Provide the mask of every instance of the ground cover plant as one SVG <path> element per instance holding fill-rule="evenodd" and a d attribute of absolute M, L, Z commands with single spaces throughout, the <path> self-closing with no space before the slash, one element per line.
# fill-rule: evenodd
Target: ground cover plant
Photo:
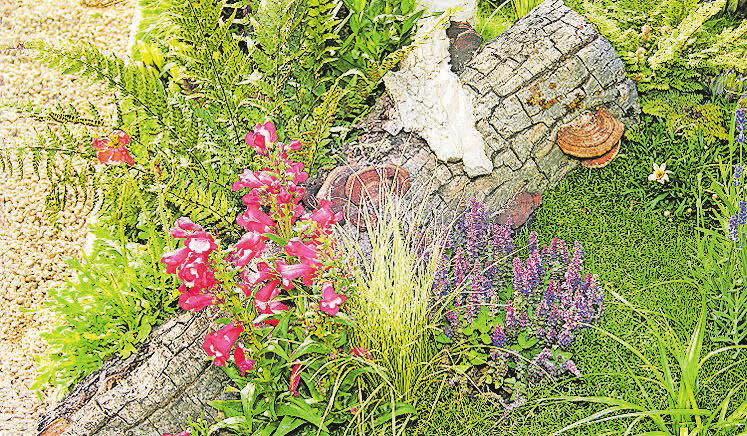
<path fill-rule="evenodd" d="M 437 340 L 442 343 L 453 345 L 456 376 L 448 383 L 470 392 L 488 392 L 506 405 L 507 411 L 525 403 L 529 386 L 564 375 L 581 376 L 568 348 L 584 328 L 600 319 L 604 311 L 604 294 L 595 276 L 589 273 L 583 274 L 584 249 L 577 241 L 570 250 L 562 240 L 554 239 L 545 247 L 539 247 L 536 233 L 531 233 L 525 250 L 515 248 L 510 226 L 491 223 L 488 213 L 480 203 L 473 199 L 463 217 L 459 219 L 448 240 L 446 255 L 433 291 L 444 306 L 445 325 Z M 523 251 L 527 251 L 527 259 L 523 260 Z"/>

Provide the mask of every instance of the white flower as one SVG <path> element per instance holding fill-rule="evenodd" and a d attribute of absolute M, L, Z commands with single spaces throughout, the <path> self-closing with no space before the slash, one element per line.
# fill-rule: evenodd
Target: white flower
<path fill-rule="evenodd" d="M 648 177 L 648 181 L 654 181 L 658 182 L 662 184 L 669 182 L 669 178 L 668 174 L 672 174 L 672 171 L 666 169 L 666 163 L 662 163 L 660 166 L 655 163 L 653 163 L 653 171 Z"/>

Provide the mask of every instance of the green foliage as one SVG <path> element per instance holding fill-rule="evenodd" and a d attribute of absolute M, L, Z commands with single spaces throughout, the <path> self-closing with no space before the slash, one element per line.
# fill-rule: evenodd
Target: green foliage
<path fill-rule="evenodd" d="M 125 357 L 135 351 L 137 345 L 146 339 L 151 330 L 167 314 L 172 313 L 173 294 L 162 291 L 171 285 L 172 281 L 164 272 L 160 260 L 165 240 L 152 228 L 144 228 L 142 237 L 149 239 L 147 245 L 129 243 L 122 233 L 112 232 L 102 228 L 94 228 L 93 233 L 96 237 L 90 255 L 84 256 L 82 260 L 70 260 L 69 265 L 75 276 L 60 287 L 48 290 L 49 297 L 43 308 L 55 314 L 60 324 L 51 331 L 40 336 L 50 345 L 50 353 L 40 364 L 40 374 L 33 387 L 37 389 L 55 388 L 62 394 L 73 384 L 100 367 L 103 362 L 115 354 Z"/>
<path fill-rule="evenodd" d="M 650 311 L 635 308 L 621 297 L 617 296 L 627 306 L 633 308 L 634 312 L 645 320 L 650 335 L 655 338 L 658 360 L 651 361 L 645 356 L 644 352 L 608 331 L 598 330 L 635 355 L 646 372 L 645 376 L 639 376 L 629 369 L 626 376 L 634 380 L 639 389 L 639 397 L 633 401 L 608 396 L 563 396 L 550 399 L 551 401 L 589 402 L 608 406 L 602 410 L 566 426 L 555 434 L 559 434 L 580 426 L 615 420 L 629 421 L 626 430 L 627 435 L 639 426 L 646 430 L 646 422 L 650 420 L 658 430 L 654 434 L 665 436 L 705 434 L 723 430 L 741 431 L 747 427 L 747 402 L 732 404 L 733 397 L 740 392 L 747 383 L 745 379 L 728 390 L 719 400 L 718 407 L 710 409 L 701 407 L 701 393 L 708 381 L 703 379 L 702 370 L 708 361 L 722 353 L 747 348 L 747 346 L 736 346 L 720 348 L 702 356 L 704 338 L 706 334 L 707 304 L 704 294 L 700 314 L 688 342 L 682 343 L 669 324 L 652 318 Z M 660 396 L 650 397 L 646 385 L 653 385 L 664 391 L 664 402 Z M 727 370 L 739 364 L 738 360 L 722 370 Z"/>
<path fill-rule="evenodd" d="M 573 5 L 588 17 L 613 44 L 626 65 L 629 76 L 637 83 L 643 112 L 665 119 L 668 128 L 689 139 L 701 137 L 709 145 L 726 139 L 728 112 L 720 100 L 707 101 L 707 78 L 727 69 L 734 69 L 739 72 L 747 71 L 744 59 L 747 54 L 747 23 L 734 16 L 723 15 L 726 0 L 707 2 L 695 0 L 637 1 L 624 0 L 619 2 L 585 2 Z"/>
<path fill-rule="evenodd" d="M 541 3 L 541 0 L 506 0 L 499 4 L 489 0 L 480 0 L 478 3 L 478 11 L 476 19 L 476 30 L 482 36 L 484 41 L 488 41 L 501 33 L 517 20 L 525 16 L 533 9 Z M 511 8 L 507 8 L 510 4 Z"/>
<path fill-rule="evenodd" d="M 407 47 L 413 43 L 417 20 L 421 17 L 424 11 L 418 7 L 416 0 L 341 0 L 348 13 L 342 20 L 339 30 L 340 41 L 335 60 L 330 64 L 334 72 L 353 86 L 353 94 L 362 94 L 363 98 L 359 98 L 347 104 L 353 112 L 347 116 L 352 118 L 366 111 L 366 97 L 375 90 L 384 74 L 395 67 L 407 52 Z"/>
<path fill-rule="evenodd" d="M 747 251 L 744 246 L 747 235 L 739 230 L 738 224 L 745 211 L 740 212 L 740 202 L 744 200 L 744 188 L 740 179 L 733 178 L 733 172 L 726 165 L 722 165 L 720 179 L 713 179 L 708 190 L 714 193 L 718 199 L 717 207 L 714 212 L 719 226 L 715 229 L 702 228 L 702 237 L 698 244 L 698 258 L 701 265 L 693 270 L 693 275 L 709 298 L 710 309 L 709 318 L 713 321 L 713 341 L 729 345 L 738 345 L 747 342 L 747 287 L 744 282 L 747 277 Z M 704 214 L 708 212 L 702 209 L 699 213 L 700 222 L 704 222 Z M 730 240 L 730 232 L 732 237 L 737 240 Z M 704 197 L 704 192 L 700 192 L 700 196 Z"/>

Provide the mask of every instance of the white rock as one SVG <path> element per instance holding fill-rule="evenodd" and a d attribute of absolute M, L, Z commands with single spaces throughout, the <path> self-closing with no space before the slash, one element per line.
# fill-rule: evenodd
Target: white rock
<path fill-rule="evenodd" d="M 463 87 L 457 75 L 452 72 L 450 66 L 449 41 L 446 35 L 444 22 L 439 22 L 437 16 L 422 21 L 423 25 L 419 31 L 416 41 L 421 41 L 403 60 L 399 71 L 388 73 L 384 78 L 385 85 L 394 102 L 404 130 L 415 133 L 425 139 L 440 161 L 463 161 L 466 173 L 471 177 L 488 174 L 492 171 L 493 165 L 485 152 L 485 142 L 480 133 L 476 131 L 471 96 Z"/>

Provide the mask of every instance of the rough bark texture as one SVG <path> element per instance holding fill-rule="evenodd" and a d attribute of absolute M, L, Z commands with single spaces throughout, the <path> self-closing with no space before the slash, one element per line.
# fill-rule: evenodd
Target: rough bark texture
<path fill-rule="evenodd" d="M 149 340 L 135 353 L 126 359 L 114 358 L 104 364 L 102 368 L 79 383 L 68 396 L 42 416 L 38 424 L 39 434 L 47 436 L 56 435 L 160 435 L 183 430 L 188 417 L 197 418 L 201 412 L 208 421 L 214 416 L 214 410 L 206 403 L 224 396 L 222 391 L 227 379 L 223 371 L 207 360 L 200 346 L 205 335 L 209 332 L 215 313 L 207 309 L 197 314 L 190 312 L 181 314 L 169 320 L 153 331 Z"/>
<path fill-rule="evenodd" d="M 445 163 L 438 160 L 426 143 L 415 135 L 400 132 L 395 135 L 390 125 L 397 125 L 401 116 L 387 99 L 383 99 L 364 126 L 367 131 L 349 157 L 351 161 L 369 163 L 396 163 L 409 171 L 415 185 L 432 195 L 433 209 L 443 208 L 472 197 L 484 200 L 489 210 L 497 211 L 516 195 L 523 192 L 540 193 L 557 182 L 578 164 L 577 160 L 562 153 L 555 143 L 557 131 L 584 111 L 604 106 L 616 117 L 628 125 L 635 123 L 640 112 L 635 85 L 626 78 L 623 62 L 618 58 L 612 46 L 582 17 L 564 5 L 562 0 L 547 0 L 499 36 L 488 42 L 466 65 L 460 76 L 461 83 L 472 95 L 476 125 L 485 142 L 485 150 L 495 167 L 489 175 L 469 178 L 462 162 Z"/>

